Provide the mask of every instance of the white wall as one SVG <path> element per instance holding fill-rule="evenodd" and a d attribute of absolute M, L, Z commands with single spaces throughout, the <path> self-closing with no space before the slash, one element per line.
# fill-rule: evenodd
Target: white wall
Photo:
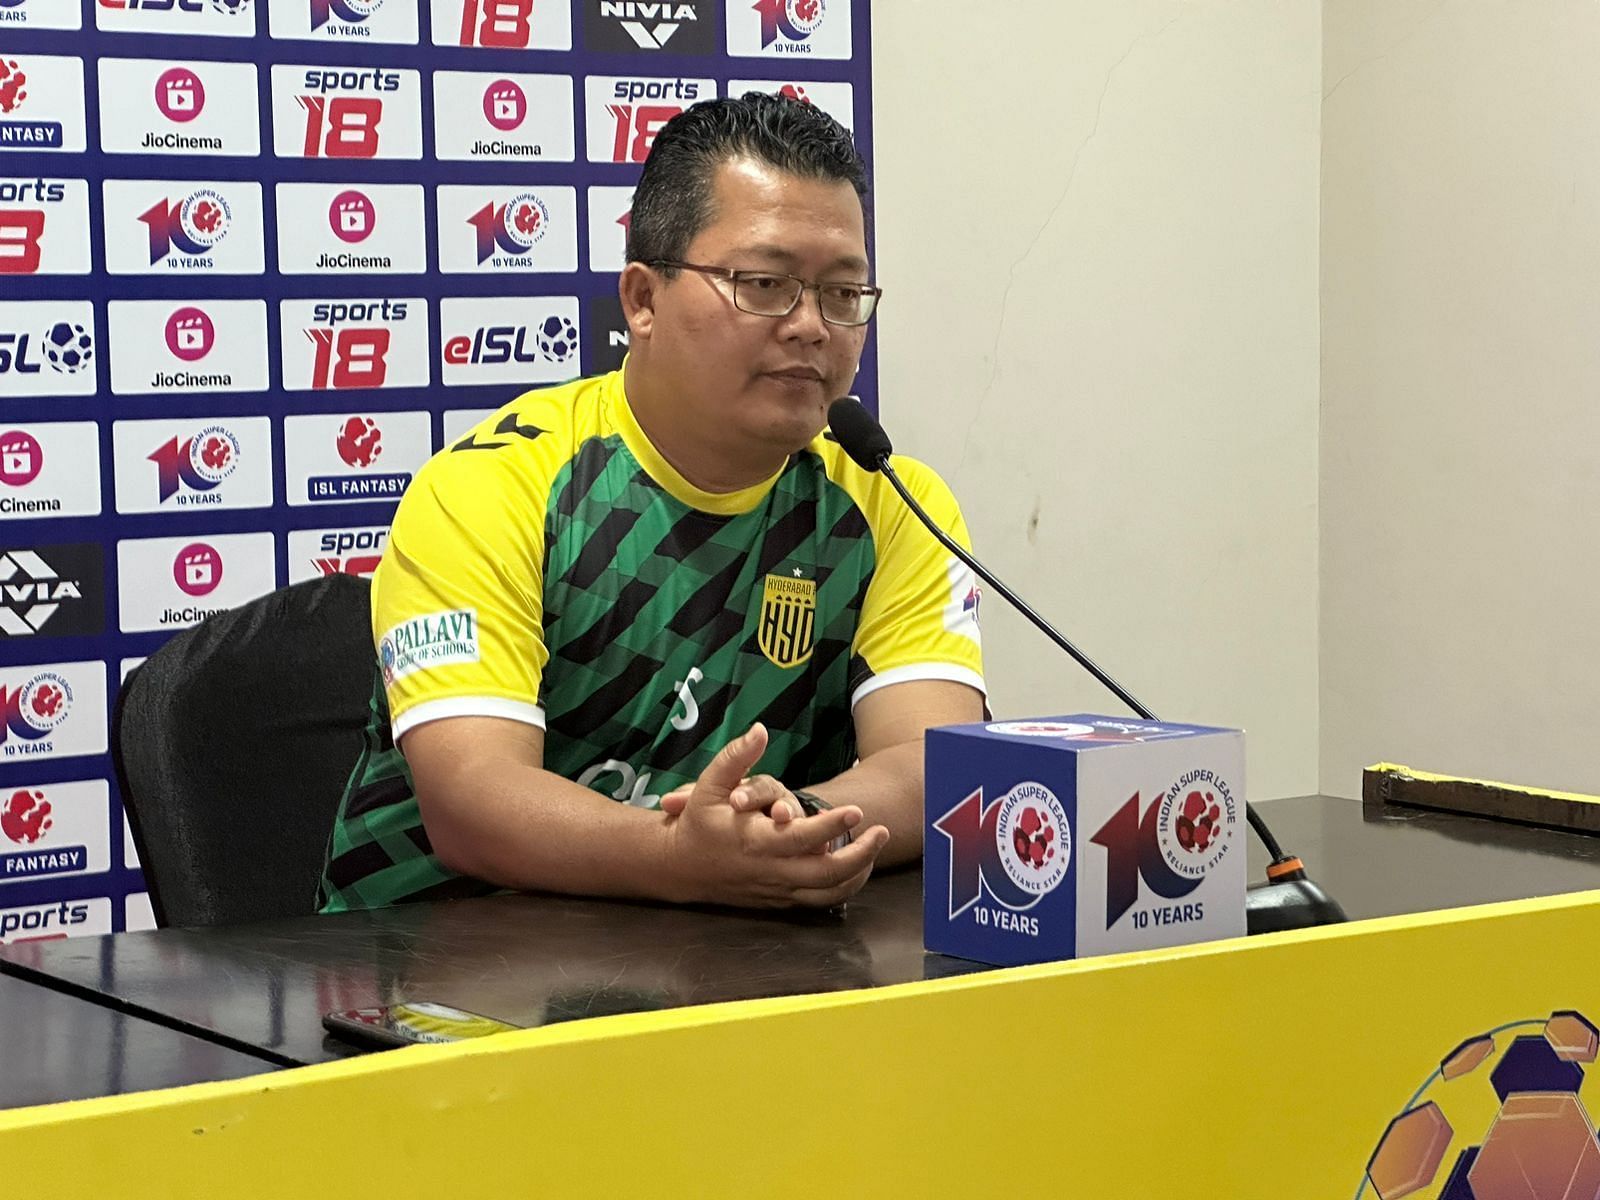
<path fill-rule="evenodd" d="M 899 448 L 938 467 L 961 499 L 981 557 L 1161 716 L 1246 727 L 1253 799 L 1317 790 L 1317 523 L 1320 8 L 1313 0 L 878 0 L 873 4 L 879 278 L 887 290 L 880 323 L 883 414 Z M 1009 715 L 1119 710 L 1116 701 L 993 596 L 984 600 L 985 652 L 996 712 Z"/>
<path fill-rule="evenodd" d="M 1325 7 L 1322 506 L 1322 791 L 1354 796 L 1361 766 L 1385 758 L 1432 770 L 1592 793 L 1600 790 L 1600 600 L 1600 112 L 1600 5 L 1559 0 L 1329 0 Z"/>

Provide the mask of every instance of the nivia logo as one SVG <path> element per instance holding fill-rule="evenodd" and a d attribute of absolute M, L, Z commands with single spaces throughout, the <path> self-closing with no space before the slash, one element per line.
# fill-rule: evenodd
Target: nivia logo
<path fill-rule="evenodd" d="M 0 551 L 0 633 L 9 637 L 91 635 L 103 631 L 102 554 L 99 544 L 79 543 Z"/>
<path fill-rule="evenodd" d="M 704 54 L 714 51 L 715 30 L 720 26 L 720 0 L 586 0 L 585 36 L 588 49 L 605 52 L 661 52 Z"/>

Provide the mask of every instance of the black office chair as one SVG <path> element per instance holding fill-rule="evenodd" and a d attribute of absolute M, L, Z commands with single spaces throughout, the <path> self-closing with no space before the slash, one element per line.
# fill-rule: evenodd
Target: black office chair
<path fill-rule="evenodd" d="M 120 690 L 112 718 L 112 757 L 158 925 L 217 925 L 312 913 L 327 844 L 345 783 L 360 751 L 375 675 L 368 611 L 370 584 L 361 577 L 334 575 L 294 585 L 214 616 L 168 641 L 130 674 Z"/>

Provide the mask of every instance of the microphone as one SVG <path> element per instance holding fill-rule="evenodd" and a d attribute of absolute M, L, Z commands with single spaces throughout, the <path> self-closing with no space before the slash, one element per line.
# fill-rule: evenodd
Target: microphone
<path fill-rule="evenodd" d="M 915 516 L 942 545 L 1141 718 L 1158 723 L 1160 719 L 935 524 L 908 491 L 891 465 L 892 444 L 881 423 L 854 397 L 842 397 L 829 405 L 828 428 L 844 452 L 865 471 L 883 474 Z M 1284 852 L 1255 807 L 1246 802 L 1247 820 L 1271 856 L 1266 882 L 1249 886 L 1247 897 L 1247 929 L 1252 934 L 1318 926 L 1348 920 L 1340 905 L 1307 876 L 1301 859 Z"/>

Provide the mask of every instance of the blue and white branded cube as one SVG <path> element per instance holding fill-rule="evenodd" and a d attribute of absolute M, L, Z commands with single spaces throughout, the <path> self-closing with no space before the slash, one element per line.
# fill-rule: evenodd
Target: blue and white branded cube
<path fill-rule="evenodd" d="M 1067 716 L 930 729 L 925 742 L 924 942 L 928 950 L 999 965 L 1014 965 L 1242 936 L 1245 932 L 1245 815 L 1243 733 L 1236 730 L 1077 714 Z"/>

